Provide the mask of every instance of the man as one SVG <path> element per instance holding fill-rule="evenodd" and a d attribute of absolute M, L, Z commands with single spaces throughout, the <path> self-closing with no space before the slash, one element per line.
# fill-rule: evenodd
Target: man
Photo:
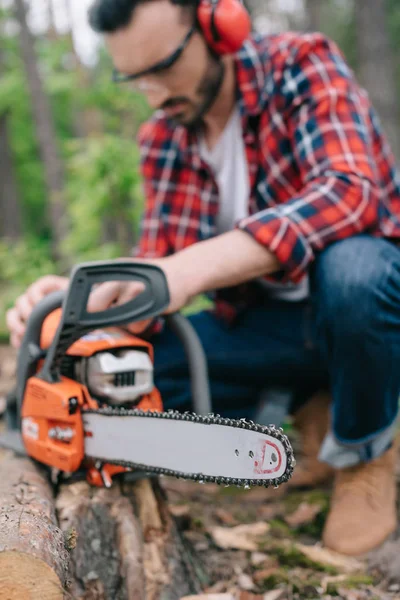
<path fill-rule="evenodd" d="M 163 267 L 172 296 L 169 311 L 179 310 L 198 294 L 215 291 L 215 311 L 203 311 L 191 319 L 202 340 L 208 356 L 213 400 L 216 411 L 254 414 L 263 387 L 283 383 L 296 389 L 295 414 L 304 431 L 323 441 L 317 462 L 318 443 L 313 445 L 308 483 L 317 482 L 334 472 L 334 493 L 323 536 L 324 543 L 333 550 L 357 556 L 379 545 L 396 528 L 395 453 L 393 442 L 400 384 L 400 220 L 400 182 L 393 157 L 365 92 L 361 89 L 334 43 L 319 34 L 248 35 L 237 52 L 231 52 L 221 43 L 244 22 L 226 27 L 226 18 L 240 8 L 236 0 L 221 0 L 214 5 L 214 23 L 205 20 L 211 6 L 192 0 L 96 0 L 89 17 L 93 28 L 103 34 L 115 68 L 114 78 L 143 92 L 156 113 L 139 133 L 146 203 L 138 256 Z M 167 407 L 187 408 L 189 387 L 182 351 L 170 332 L 149 322 L 131 325 L 134 332 L 153 332 L 156 362 L 156 381 Z M 6 315 L 13 345 L 18 346 L 32 307 L 48 292 L 65 287 L 64 279 L 49 275 L 33 284 Z M 91 296 L 92 310 L 123 302 L 139 293 L 137 284 L 103 284 Z M 332 394 L 331 426 L 327 432 L 327 404 L 304 405 L 304 401 L 326 383 Z"/>

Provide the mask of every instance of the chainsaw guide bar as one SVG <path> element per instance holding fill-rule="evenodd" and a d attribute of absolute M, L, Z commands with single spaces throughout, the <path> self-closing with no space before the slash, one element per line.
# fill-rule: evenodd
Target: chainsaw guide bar
<path fill-rule="evenodd" d="M 119 465 L 157 475 L 164 475 L 204 483 L 215 483 L 227 486 L 234 485 L 247 488 L 256 486 L 277 487 L 290 479 L 296 463 L 290 441 L 281 428 L 256 424 L 250 420 L 224 418 L 218 415 L 211 414 L 204 416 L 189 412 L 183 413 L 172 410 L 162 412 L 106 407 L 95 409 L 86 409 L 82 411 L 82 416 L 85 434 L 85 458 L 100 464 L 105 463 Z M 237 446 L 242 446 L 240 451 L 227 441 L 225 445 L 214 459 L 214 469 L 219 470 L 216 465 L 228 448 L 232 466 L 227 469 L 236 472 L 235 459 L 239 460 L 243 444 L 247 442 L 242 435 L 245 431 L 249 432 L 251 446 L 247 446 L 246 460 L 253 460 L 253 470 L 254 478 L 221 476 L 214 473 L 210 474 L 202 470 L 181 470 L 164 466 L 156 466 L 122 458 L 129 450 L 127 446 L 131 446 L 141 429 L 134 427 L 132 421 L 136 418 L 149 420 L 150 433 L 157 437 L 156 441 L 150 437 L 137 441 L 144 454 L 155 451 L 157 463 L 168 462 L 168 450 L 175 448 L 179 456 L 178 461 L 183 462 L 183 448 L 173 431 L 164 425 L 151 428 L 157 422 L 161 425 L 163 421 L 183 422 L 211 426 L 218 426 L 218 437 L 221 443 L 226 433 L 232 439 L 236 436 Z M 193 442 L 186 450 L 188 462 L 193 460 L 192 454 L 199 460 L 207 461 L 212 443 L 212 429 L 202 427 L 200 435 L 204 444 L 203 459 L 200 452 L 193 452 Z M 266 469 L 262 462 L 265 457 L 266 448 L 272 458 Z M 185 435 L 190 437 L 191 443 L 197 437 L 193 427 Z M 127 431 L 126 447 L 124 446 L 123 425 L 126 419 Z M 171 435 L 169 448 L 167 440 L 162 440 L 163 436 Z M 97 447 L 104 449 L 104 453 L 92 451 Z M 107 437 L 110 445 L 105 452 Z M 96 429 L 99 440 L 95 443 Z M 274 472 L 280 473 L 278 477 L 273 476 Z M 111 429 L 115 421 L 115 432 Z M 226 465 L 222 470 L 227 473 Z M 249 466 L 244 469 L 249 473 Z M 142 435 L 147 436 L 142 430 Z"/>

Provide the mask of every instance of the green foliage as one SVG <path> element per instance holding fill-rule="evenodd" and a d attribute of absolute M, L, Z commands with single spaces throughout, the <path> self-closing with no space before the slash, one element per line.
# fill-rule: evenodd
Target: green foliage
<path fill-rule="evenodd" d="M 30 99 L 26 85 L 26 79 L 15 39 L 5 38 L 1 42 L 2 62 L 2 75 L 0 79 L 0 114 L 7 112 L 10 134 L 11 149 L 13 153 L 22 207 L 23 223 L 23 229 L 27 236 L 37 236 L 39 241 L 48 240 L 50 236 L 49 232 L 46 205 L 46 199 L 43 170 L 39 155 L 32 118 Z"/>
<path fill-rule="evenodd" d="M 135 142 L 113 135 L 103 135 L 80 140 L 75 140 L 68 143 L 69 157 L 67 161 L 68 171 L 67 193 L 69 214 L 71 221 L 71 230 L 64 242 L 64 248 L 74 261 L 116 257 L 126 254 L 130 249 L 136 237 L 143 206 L 143 199 L 141 181 L 139 174 L 139 151 Z M 113 222 L 119 230 L 119 239 L 114 243 L 104 245 L 104 225 Z"/>
<path fill-rule="evenodd" d="M 57 272 L 57 267 L 49 258 L 48 248 L 46 243 L 40 243 L 37 238 L 29 238 L 16 243 L 9 243 L 0 240 L 0 336 L 3 337 L 6 329 L 5 322 L 5 314 L 8 308 L 12 306 L 16 298 L 35 280 L 44 275 Z"/>

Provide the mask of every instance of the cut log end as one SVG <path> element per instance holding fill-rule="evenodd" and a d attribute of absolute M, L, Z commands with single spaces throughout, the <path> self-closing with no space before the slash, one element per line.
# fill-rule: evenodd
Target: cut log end
<path fill-rule="evenodd" d="M 35 556 L 16 551 L 6 551 L 0 553 L 0 600 L 20 600 L 24 599 L 35 600 L 63 600 L 64 594 L 60 580 L 52 568 L 45 562 Z"/>

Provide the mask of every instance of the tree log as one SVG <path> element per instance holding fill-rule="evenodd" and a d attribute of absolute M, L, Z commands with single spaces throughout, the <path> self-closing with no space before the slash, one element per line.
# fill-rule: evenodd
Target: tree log
<path fill-rule="evenodd" d="M 0 600 L 70 600 L 178 600 L 183 596 L 199 593 L 207 582 L 194 554 L 179 530 L 169 510 L 166 495 L 158 480 L 145 478 L 130 482 L 123 479 L 115 480 L 110 489 L 92 487 L 84 480 L 61 483 L 55 493 L 45 471 L 28 458 L 15 457 L 11 452 L 3 452 L 0 457 Z"/>
<path fill-rule="evenodd" d="M 94 489 L 84 481 L 62 485 L 57 496 L 56 503 L 60 526 L 70 543 L 71 558 L 69 591 L 74 599 L 97 600 L 178 600 L 183 596 L 201 591 L 202 587 L 200 583 L 201 571 L 189 549 L 184 546 L 183 540 L 168 509 L 166 498 L 158 480 L 142 479 L 132 483 L 114 481 L 111 489 Z"/>
<path fill-rule="evenodd" d="M 11 453 L 2 453 L 0 457 L 0 600 L 20 600 L 27 598 L 34 600 L 62 600 L 64 596 L 69 558 L 64 543 L 64 536 L 57 524 L 52 491 L 41 471 L 28 459 L 14 457 Z"/>

